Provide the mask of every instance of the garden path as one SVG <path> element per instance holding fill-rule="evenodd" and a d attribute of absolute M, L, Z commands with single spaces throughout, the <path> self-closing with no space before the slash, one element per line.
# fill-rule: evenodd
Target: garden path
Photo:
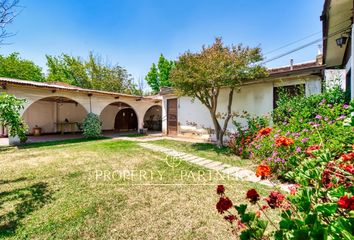
<path fill-rule="evenodd" d="M 270 187 L 275 186 L 273 187 L 279 188 L 283 191 L 289 192 L 290 191 L 289 187 L 292 185 L 288 184 L 275 184 L 268 180 L 261 180 L 261 178 L 256 176 L 254 172 L 250 170 L 239 167 L 232 166 L 221 162 L 208 159 L 197 156 L 172 149 L 152 144 L 145 142 L 138 142 L 140 146 L 153 151 L 161 152 L 169 156 L 178 158 L 193 164 L 199 165 L 208 169 L 223 172 L 221 173 L 227 174 L 237 179 L 242 181 L 246 181 L 256 183 Z"/>

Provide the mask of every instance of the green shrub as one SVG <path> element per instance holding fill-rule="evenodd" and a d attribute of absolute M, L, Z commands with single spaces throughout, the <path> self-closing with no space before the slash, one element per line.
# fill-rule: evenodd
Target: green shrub
<path fill-rule="evenodd" d="M 86 117 L 82 125 L 83 129 L 83 135 L 87 138 L 97 138 L 101 136 L 101 130 L 102 132 L 101 126 L 101 122 L 98 115 L 97 115 L 93 113 L 89 113 Z"/>
<path fill-rule="evenodd" d="M 7 93 L 3 93 L 1 94 L 0 95 L 0 123 L 4 124 L 8 129 L 9 133 L 9 136 L 13 137 L 17 136 L 19 137 L 21 142 L 25 142 L 27 139 L 26 132 L 28 128 L 21 117 L 20 111 L 23 109 L 23 105 L 25 101 L 24 99 L 19 99 L 12 95 L 6 94 Z"/>

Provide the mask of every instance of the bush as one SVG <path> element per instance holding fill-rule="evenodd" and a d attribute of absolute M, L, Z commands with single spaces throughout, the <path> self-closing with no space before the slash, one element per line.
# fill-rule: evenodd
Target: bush
<path fill-rule="evenodd" d="M 82 125 L 83 129 L 83 135 L 87 138 L 97 138 L 101 136 L 101 131 L 102 133 L 101 126 L 101 122 L 98 115 L 97 115 L 93 113 L 89 113 L 86 117 Z"/>
<path fill-rule="evenodd" d="M 20 112 L 23 108 L 23 105 L 25 101 L 24 99 L 19 99 L 12 95 L 6 94 L 7 93 L 3 93 L 1 94 L 0 95 L 0 123 L 4 124 L 8 129 L 9 133 L 9 136 L 13 137 L 17 136 L 19 137 L 21 142 L 25 142 L 27 139 L 26 132 L 28 128 L 21 117 Z"/>
<path fill-rule="evenodd" d="M 295 180 L 291 177 L 291 173 L 299 164 L 303 159 L 311 154 L 310 151 L 316 148 L 327 149 L 334 155 L 340 154 L 345 144 L 349 142 L 354 142 L 354 131 L 346 127 L 344 121 L 350 121 L 350 106 L 345 103 L 345 93 L 341 90 L 336 88 L 321 94 L 305 97 L 295 97 L 296 101 L 292 99 L 286 101 L 281 98 L 279 106 L 272 114 L 277 117 L 274 121 L 273 129 L 268 135 L 257 135 L 255 139 L 248 145 L 248 150 L 256 161 L 260 162 L 266 160 L 271 167 L 276 176 L 290 180 Z M 286 141 L 290 144 L 277 144 L 280 140 Z"/>
<path fill-rule="evenodd" d="M 246 119 L 247 124 L 248 125 L 244 126 L 234 118 L 232 121 L 235 128 L 236 132 L 231 134 L 228 142 L 228 146 L 236 155 L 240 156 L 245 159 L 249 158 L 250 154 L 247 147 L 253 140 L 256 136 L 259 130 L 269 125 L 269 119 L 265 116 L 260 117 L 256 116 L 252 117 L 249 113 L 244 112 L 241 116 L 237 117 L 241 119 Z"/>

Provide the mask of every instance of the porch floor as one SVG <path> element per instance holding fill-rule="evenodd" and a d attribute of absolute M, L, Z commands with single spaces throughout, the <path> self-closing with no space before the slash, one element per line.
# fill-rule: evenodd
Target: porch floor
<path fill-rule="evenodd" d="M 63 134 L 50 134 L 38 136 L 28 136 L 28 139 L 26 143 L 47 142 L 52 141 L 56 141 L 72 139 L 78 139 L 83 138 L 83 137 L 82 133 L 70 134 L 72 133 L 67 133 Z M 125 137 L 131 135 L 138 134 L 136 131 L 124 132 L 104 131 L 102 135 L 104 137 L 110 138 L 114 138 Z M 146 136 L 156 136 L 154 137 L 162 136 L 162 133 L 158 131 L 149 131 Z M 0 146 L 8 146 L 9 144 L 8 138 L 0 138 Z"/>

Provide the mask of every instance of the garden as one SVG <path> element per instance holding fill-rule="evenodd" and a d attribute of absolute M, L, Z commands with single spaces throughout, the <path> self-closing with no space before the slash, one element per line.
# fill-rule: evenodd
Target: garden
<path fill-rule="evenodd" d="M 255 174 L 263 179 L 269 178 L 274 182 L 287 182 L 293 184 L 287 194 L 275 188 L 266 195 L 259 194 L 259 189 L 251 188 L 244 192 L 244 197 L 248 200 L 248 204 L 232 204 L 232 194 L 228 194 L 228 188 L 223 185 L 217 186 L 217 192 L 219 199 L 216 205 L 216 209 L 230 225 L 231 229 L 230 233 L 243 239 L 354 239 L 354 233 L 354 143 L 354 102 L 349 100 L 339 86 L 324 90 L 324 93 L 305 97 L 301 95 L 289 98 L 288 93 L 284 91 L 278 102 L 278 106 L 272 113 L 272 125 L 267 117 L 254 117 L 246 113 L 241 114 L 233 122 L 238 131 L 230 136 L 228 146 L 237 155 L 257 163 Z M 280 217 L 278 221 L 268 215 L 275 212 Z M 239 123 L 241 117 L 249 123 L 245 126 Z M 267 231 L 270 226 L 273 230 Z"/>

